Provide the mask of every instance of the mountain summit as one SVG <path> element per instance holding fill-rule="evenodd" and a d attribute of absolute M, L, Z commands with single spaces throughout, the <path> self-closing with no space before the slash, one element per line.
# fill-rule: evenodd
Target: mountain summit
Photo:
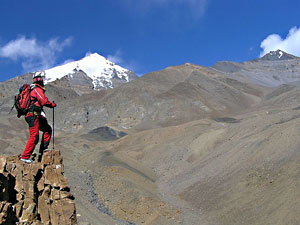
<path fill-rule="evenodd" d="M 110 61 L 97 53 L 93 53 L 77 61 L 73 61 L 60 66 L 59 66 L 46 70 L 46 81 L 47 83 L 66 77 L 69 82 L 76 82 L 77 85 L 86 85 L 87 82 L 92 83 L 93 89 L 103 89 L 112 88 L 116 86 L 121 83 L 125 83 L 131 80 L 136 78 L 136 75 L 132 72 Z"/>
<path fill-rule="evenodd" d="M 281 50 L 272 51 L 262 57 L 258 59 L 253 60 L 240 63 L 226 61 L 222 61 L 215 64 L 213 68 L 223 72 L 227 74 L 230 78 L 238 80 L 242 82 L 253 83 L 269 87 L 275 87 L 280 85 L 289 83 L 294 82 L 298 82 L 300 79 L 300 58 L 296 56 L 287 53 Z"/>
<path fill-rule="evenodd" d="M 275 51 L 271 51 L 262 57 L 261 60 L 267 60 L 271 61 L 280 60 L 285 60 L 299 58 L 295 56 L 294 56 L 283 51 L 279 49 Z"/>

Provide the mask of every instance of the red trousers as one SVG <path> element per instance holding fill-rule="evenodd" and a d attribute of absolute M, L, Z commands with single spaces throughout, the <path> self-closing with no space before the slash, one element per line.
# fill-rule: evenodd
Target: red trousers
<path fill-rule="evenodd" d="M 22 153 L 22 158 L 25 159 L 29 159 L 39 140 L 39 131 L 42 131 L 43 133 L 42 139 L 40 147 L 40 152 L 48 148 L 50 141 L 52 132 L 52 128 L 51 127 L 48 123 L 46 118 L 39 115 L 35 115 L 31 113 L 30 113 L 26 115 L 25 119 L 29 126 L 29 138 L 27 143 L 23 155 Z"/>

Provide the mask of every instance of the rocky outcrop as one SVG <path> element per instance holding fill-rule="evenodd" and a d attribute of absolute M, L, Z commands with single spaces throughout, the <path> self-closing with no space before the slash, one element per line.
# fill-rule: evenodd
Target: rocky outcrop
<path fill-rule="evenodd" d="M 76 211 L 74 200 L 74 196 L 70 192 L 64 172 L 63 161 L 59 150 L 45 152 L 40 162 L 36 162 L 31 164 L 27 164 L 20 161 L 17 156 L 0 156 L 0 224 L 20 224 L 24 225 L 35 224 L 47 224 L 56 225 L 61 224 L 70 225 L 77 224 Z"/>

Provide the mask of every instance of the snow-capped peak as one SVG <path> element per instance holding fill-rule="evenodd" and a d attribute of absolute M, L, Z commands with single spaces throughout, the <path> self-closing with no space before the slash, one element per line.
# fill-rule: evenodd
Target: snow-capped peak
<path fill-rule="evenodd" d="M 271 51 L 267 54 L 265 55 L 260 59 L 264 60 L 268 60 L 272 61 L 277 60 L 283 60 L 294 59 L 298 57 L 289 54 L 279 49 L 275 51 Z"/>
<path fill-rule="evenodd" d="M 71 77 L 77 72 L 81 71 L 85 73 L 89 77 L 91 78 L 95 89 L 104 88 L 112 88 L 113 84 L 112 79 L 114 78 L 118 79 L 123 80 L 128 83 L 130 71 L 108 60 L 102 56 L 97 53 L 93 53 L 88 55 L 85 57 L 77 61 L 72 61 L 68 63 L 49 69 L 45 71 L 46 75 L 46 83 L 54 81 L 68 75 Z"/>
<path fill-rule="evenodd" d="M 279 60 L 283 55 L 284 54 L 283 51 L 279 50 L 275 51 L 272 51 L 268 54 L 276 56 Z"/>

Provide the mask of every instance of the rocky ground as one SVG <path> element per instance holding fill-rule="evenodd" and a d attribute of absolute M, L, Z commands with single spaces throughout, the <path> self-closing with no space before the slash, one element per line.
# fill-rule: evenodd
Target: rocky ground
<path fill-rule="evenodd" d="M 37 156 L 34 163 L 28 164 L 20 161 L 18 156 L 0 156 L 0 223 L 9 225 L 18 224 L 23 225 L 36 224 L 54 224 L 52 225 L 67 224 L 72 225 L 77 224 L 77 220 L 76 209 L 74 201 L 74 197 L 70 192 L 70 188 L 64 175 L 64 166 L 62 158 L 59 151 L 49 151 L 44 153 L 39 163 Z"/>

